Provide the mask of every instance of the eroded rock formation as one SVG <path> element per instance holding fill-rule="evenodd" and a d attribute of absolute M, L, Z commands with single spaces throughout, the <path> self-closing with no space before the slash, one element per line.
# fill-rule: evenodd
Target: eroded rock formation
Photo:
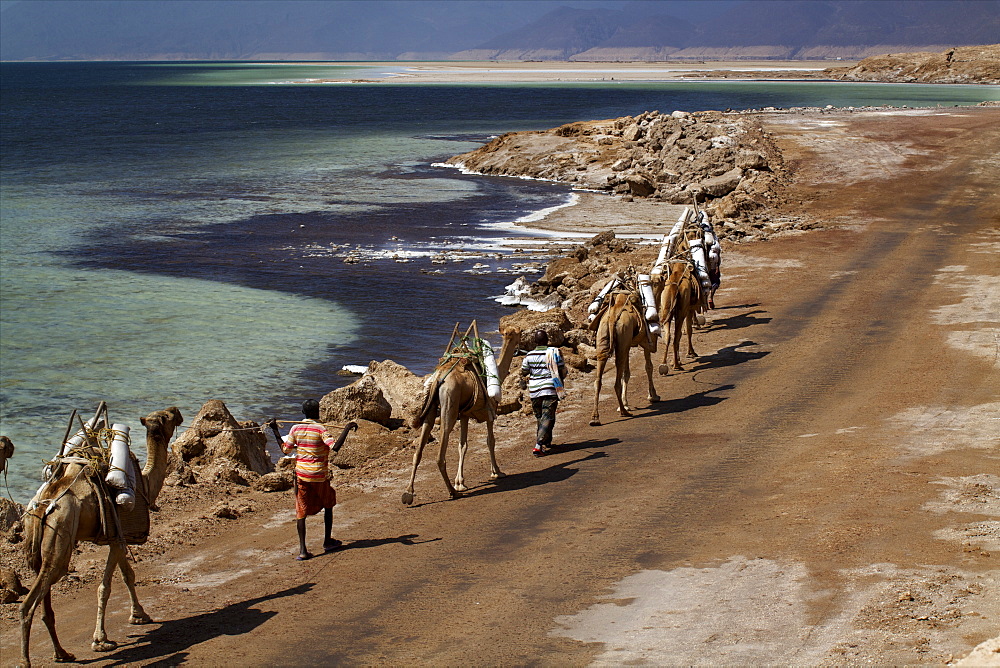
<path fill-rule="evenodd" d="M 851 67 L 829 68 L 824 71 L 829 77 L 842 80 L 903 83 L 937 83 L 1000 84 L 1000 43 L 991 45 L 958 47 L 939 53 L 925 52 L 889 54 L 868 57 Z"/>
<path fill-rule="evenodd" d="M 266 438 L 256 422 L 248 421 L 237 421 L 221 400 L 211 400 L 203 406 L 186 431 L 177 438 L 171 446 L 172 453 L 179 460 L 174 477 L 191 478 L 190 470 L 184 475 L 185 466 L 191 466 L 201 469 L 199 477 L 207 474 L 222 481 L 248 485 L 257 477 L 274 470 L 266 446 Z"/>
<path fill-rule="evenodd" d="M 506 133 L 477 150 L 451 158 L 448 163 L 479 173 L 530 177 L 574 184 L 580 188 L 604 190 L 631 197 L 649 198 L 676 204 L 692 204 L 696 197 L 719 219 L 751 216 L 780 197 L 785 168 L 779 151 L 754 117 L 710 111 L 693 113 L 648 111 L 634 117 L 572 123 L 551 130 Z"/>

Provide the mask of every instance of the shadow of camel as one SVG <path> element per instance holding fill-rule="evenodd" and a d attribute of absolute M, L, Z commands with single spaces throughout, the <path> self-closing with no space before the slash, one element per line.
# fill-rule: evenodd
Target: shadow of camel
<path fill-rule="evenodd" d="M 153 661 L 146 665 L 161 666 L 174 666 L 186 662 L 187 656 L 186 649 L 221 635 L 241 635 L 251 632 L 278 613 L 256 609 L 256 605 L 273 600 L 306 593 L 313 589 L 314 583 L 306 583 L 271 594 L 228 605 L 220 609 L 188 617 L 162 622 L 157 627 L 139 634 L 129 635 L 129 641 L 107 656 L 117 663 L 126 664 Z M 107 658 L 103 657 L 85 663 L 106 662 Z"/>
<path fill-rule="evenodd" d="M 685 371 L 694 372 L 709 369 L 729 367 L 760 359 L 770 354 L 770 351 L 740 351 L 742 347 L 759 345 L 752 341 L 744 341 L 733 345 L 722 348 L 709 355 L 703 355 L 688 362 L 691 366 Z"/>
<path fill-rule="evenodd" d="M 670 399 L 663 399 L 659 402 L 649 405 L 648 409 L 634 415 L 634 417 L 643 418 L 680 413 L 698 408 L 713 406 L 725 401 L 728 397 L 722 396 L 708 396 L 712 393 L 734 389 L 735 385 L 727 384 L 691 394 L 685 397 Z"/>
<path fill-rule="evenodd" d="M 545 468 L 509 475 L 487 484 L 477 486 L 464 495 L 468 497 L 482 496 L 499 492 L 515 491 L 539 485 L 560 482 L 568 479 L 577 473 L 580 469 L 571 467 L 584 462 L 597 460 L 607 457 L 606 453 L 598 451 L 564 462 L 556 462 Z M 587 448 L 603 447 L 620 442 L 620 439 L 606 439 L 599 441 L 586 441 L 591 444 Z M 548 456 L 540 459 L 547 460 Z"/>
<path fill-rule="evenodd" d="M 356 540 L 348 542 L 346 540 L 342 546 L 325 554 L 332 555 L 354 549 L 363 549 L 381 546 L 383 545 L 397 543 L 410 546 L 439 541 L 442 538 L 433 538 L 421 540 L 416 540 L 420 534 L 407 534 L 393 538 L 371 539 Z"/>
<path fill-rule="evenodd" d="M 701 331 L 704 332 L 718 330 L 735 330 L 762 324 L 766 324 L 772 321 L 772 317 L 757 317 L 757 314 L 762 314 L 767 312 L 762 310 L 756 310 L 745 313 L 724 317 L 717 318 L 713 317 Z"/>
<path fill-rule="evenodd" d="M 760 306 L 760 303 L 754 303 L 750 304 L 728 305 L 721 306 L 717 306 L 710 311 L 722 311 L 727 310 L 738 309 L 755 308 Z"/>
<path fill-rule="evenodd" d="M 590 460 L 599 459 L 608 456 L 602 452 L 594 452 L 582 457 L 564 462 L 560 462 L 547 468 L 506 475 L 494 481 L 484 482 L 472 487 L 455 499 L 441 498 L 409 506 L 415 508 L 462 500 L 495 493 L 519 490 L 539 485 L 558 482 L 568 479 L 577 473 L 578 469 L 569 467 Z M 598 441 L 586 441 L 574 447 L 576 449 L 604 447 L 621 441 L 617 439 L 605 439 Z"/>
<path fill-rule="evenodd" d="M 660 371 L 659 375 L 667 377 L 698 372 L 711 369 L 724 368 L 763 358 L 768 355 L 771 351 L 752 351 L 744 352 L 739 349 L 743 347 L 759 345 L 752 341 L 744 341 L 739 343 L 719 349 L 714 353 L 706 355 L 700 355 L 694 358 L 681 357 L 681 361 L 686 367 L 680 370 L 672 368 L 672 362 L 670 372 L 665 374 Z"/>

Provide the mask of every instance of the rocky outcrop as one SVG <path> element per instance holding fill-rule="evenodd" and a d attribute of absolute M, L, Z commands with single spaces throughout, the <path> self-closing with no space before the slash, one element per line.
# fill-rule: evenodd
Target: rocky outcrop
<path fill-rule="evenodd" d="M 236 420 L 221 400 L 211 400 L 203 406 L 186 431 L 177 438 L 171 446 L 172 454 L 181 461 L 178 470 L 184 468 L 184 464 L 198 468 L 211 467 L 215 477 L 221 480 L 241 484 L 249 484 L 248 480 L 273 470 L 273 466 L 266 450 L 266 438 L 257 422 Z"/>
<path fill-rule="evenodd" d="M 324 396 L 320 401 L 320 420 L 325 423 L 335 423 L 344 424 L 352 420 L 364 420 L 384 425 L 388 424 L 392 414 L 392 407 L 386 398 L 379 384 L 373 376 L 367 373 L 350 385 L 336 389 Z"/>
<path fill-rule="evenodd" d="M 586 330 L 587 308 L 593 298 L 613 275 L 623 273 L 630 267 L 650 267 L 655 259 L 659 249 L 649 246 L 638 246 L 617 237 L 611 230 L 601 233 L 574 249 L 568 255 L 549 261 L 545 275 L 530 285 L 530 297 L 542 301 L 550 300 L 559 304 L 557 308 L 541 313 L 524 310 L 502 317 L 501 326 L 519 326 L 523 333 L 522 348 L 530 349 L 532 345 L 527 339 L 535 329 L 542 328 L 546 330 L 553 345 L 566 346 L 575 352 L 579 343 L 593 345 L 593 333 Z"/>
<path fill-rule="evenodd" d="M 500 327 L 504 328 L 513 326 L 519 329 L 521 336 L 518 346 L 520 350 L 527 351 L 534 348 L 533 336 L 536 331 L 543 330 L 548 334 L 550 346 L 564 346 L 565 340 L 564 333 L 572 328 L 572 324 L 565 312 L 560 308 L 555 308 L 544 312 L 521 310 L 502 317 L 500 321 Z M 538 290 L 538 294 L 544 294 L 543 290 Z M 517 370 L 512 367 L 512 372 Z"/>
<path fill-rule="evenodd" d="M 0 496 L 0 533 L 4 533 L 8 531 L 18 522 L 25 511 L 24 506 L 5 497 Z"/>
<path fill-rule="evenodd" d="M 827 76 L 840 80 L 903 83 L 931 83 L 1000 84 L 1000 44 L 958 47 L 940 53 L 928 52 L 904 53 L 879 55 L 866 58 L 852 67 L 829 68 L 824 71 Z"/>
<path fill-rule="evenodd" d="M 677 204 L 703 203 L 717 218 L 746 218 L 780 199 L 785 170 L 779 150 L 752 116 L 712 112 L 662 114 L 655 110 L 633 117 L 574 123 L 546 131 L 505 133 L 479 149 L 450 159 L 449 163 L 481 174 L 521 176 L 570 183 L 581 188 L 605 190 L 627 197 L 647 198 Z"/>
<path fill-rule="evenodd" d="M 364 420 L 355 420 L 358 424 L 358 430 L 350 435 L 344 445 L 331 461 L 332 465 L 341 469 L 363 468 L 387 454 L 398 450 L 407 448 L 412 444 L 411 431 L 402 425 L 398 428 L 391 428 L 377 423 Z M 413 375 L 403 367 L 399 367 L 408 374 Z"/>
<path fill-rule="evenodd" d="M 288 490 L 292 488 L 294 484 L 293 477 L 295 473 L 288 471 L 276 471 L 262 475 L 253 482 L 252 486 L 254 490 L 265 492 L 279 492 Z"/>
<path fill-rule="evenodd" d="M 0 568 L 0 604 L 12 603 L 28 592 L 28 588 L 24 587 L 16 571 L 9 568 Z"/>
<path fill-rule="evenodd" d="M 364 375 L 371 377 L 382 393 L 383 397 L 391 408 L 390 419 L 395 420 L 400 420 L 407 423 L 420 412 L 423 393 L 423 377 L 417 376 L 401 365 L 391 360 L 380 362 L 372 361 Z M 365 419 L 364 416 L 358 415 L 354 419 Z"/>

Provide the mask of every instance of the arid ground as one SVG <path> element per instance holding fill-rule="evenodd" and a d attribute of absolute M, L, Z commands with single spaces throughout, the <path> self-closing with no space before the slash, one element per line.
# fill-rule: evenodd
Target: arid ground
<path fill-rule="evenodd" d="M 639 355 L 633 362 L 633 419 L 619 418 L 606 388 L 602 405 L 603 427 L 587 427 L 593 400 L 592 377 L 577 376 L 557 419 L 558 453 L 534 459 L 532 419 L 516 413 L 499 419 L 497 456 L 507 477 L 488 484 L 482 427 L 474 428 L 466 477 L 472 488 L 462 499 L 449 500 L 429 452 L 421 468 L 414 507 L 400 504 L 412 450 L 402 450 L 372 467 L 339 472 L 335 532 L 346 548 L 297 563 L 291 493 L 264 494 L 234 487 L 228 500 L 241 516 L 222 520 L 210 512 L 219 499 L 199 498 L 195 488 L 167 488 L 150 544 L 137 550 L 141 598 L 156 624 L 129 627 L 125 589 L 117 579 L 109 608 L 108 631 L 122 645 L 107 655 L 90 651 L 101 551 L 82 548 L 69 583 L 56 588 L 54 599 L 63 646 L 90 665 L 721 665 L 951 664 L 1000 634 L 1000 166 L 1000 107 L 862 113 L 778 114 L 763 117 L 794 173 L 790 203 L 774 216 L 815 220 L 822 228 L 723 248 L 723 283 L 707 326 L 694 334 L 698 358 L 655 380 L 662 402 L 647 403 Z M 634 231 L 662 222 L 654 204 L 613 202 L 595 196 L 543 223 L 571 229 L 584 218 L 595 228 Z M 4 666 L 17 661 L 16 606 L 6 605 L 0 639 Z M 31 637 L 36 664 L 51 663 L 52 650 L 39 614 Z M 997 665 L 1000 655 L 985 645 L 967 662 Z M 318 551 L 321 519 L 309 519 L 310 544 Z"/>

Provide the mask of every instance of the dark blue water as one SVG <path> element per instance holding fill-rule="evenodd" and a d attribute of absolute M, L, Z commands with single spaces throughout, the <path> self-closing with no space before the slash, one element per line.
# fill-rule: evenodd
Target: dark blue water
<path fill-rule="evenodd" d="M 137 424 L 138 415 L 173 404 L 192 416 L 207 399 L 222 398 L 242 420 L 295 415 L 303 398 L 321 395 L 346 381 L 334 373 L 344 365 L 392 358 L 420 375 L 431 370 L 455 323 L 478 320 L 482 332 L 492 331 L 506 310 L 490 299 L 515 278 L 501 240 L 511 234 L 491 227 L 567 201 L 567 187 L 528 181 L 469 176 L 431 165 L 506 131 L 547 128 L 574 121 L 659 111 L 765 107 L 891 104 L 917 106 L 969 104 L 996 94 L 996 88 L 838 84 L 685 82 L 669 84 L 482 85 L 466 86 L 397 84 L 305 85 L 267 83 L 316 75 L 285 66 L 234 64 L 3 63 L 0 70 L 0 318 L 0 427 L 25 454 L 12 460 L 12 491 L 23 500 L 33 486 L 38 462 L 56 447 L 71 409 L 86 412 L 107 399 L 115 419 Z M 465 249 L 490 254 L 460 263 L 432 264 L 433 256 Z M 371 78 L 381 76 L 368 65 L 338 69 Z M 351 252 L 362 259 L 354 265 L 343 260 Z"/>

